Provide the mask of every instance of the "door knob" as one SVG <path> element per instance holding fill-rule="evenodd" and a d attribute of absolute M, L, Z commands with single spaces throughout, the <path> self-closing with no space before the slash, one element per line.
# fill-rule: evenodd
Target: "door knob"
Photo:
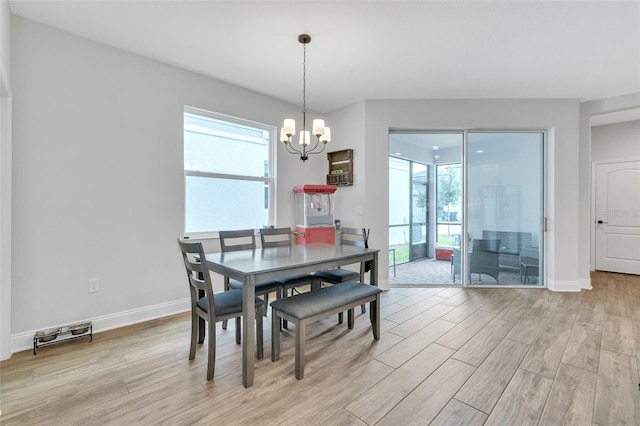
<path fill-rule="evenodd" d="M 597 223 L 600 224 L 608 223 L 609 222 L 605 222 L 601 220 L 598 220 Z"/>

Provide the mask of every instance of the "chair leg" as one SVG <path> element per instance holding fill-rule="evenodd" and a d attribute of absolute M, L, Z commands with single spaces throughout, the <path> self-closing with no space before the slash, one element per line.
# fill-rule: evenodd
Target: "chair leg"
<path fill-rule="evenodd" d="M 381 316 L 381 299 L 379 293 L 376 297 L 374 310 L 375 314 L 376 324 L 374 328 L 375 332 L 374 337 L 376 340 L 380 340 L 381 334 L 381 326 L 380 322 Z"/>
<path fill-rule="evenodd" d="M 197 329 L 198 337 L 198 343 L 203 343 L 205 338 L 206 323 L 205 319 L 198 317 Z"/>
<path fill-rule="evenodd" d="M 207 321 L 209 334 L 208 339 L 208 358 L 207 377 L 208 382 L 213 379 L 215 367 L 216 347 L 216 338 L 215 321 Z"/>
<path fill-rule="evenodd" d="M 236 343 L 239 344 L 241 343 L 241 319 L 240 317 L 236 317 L 235 320 L 235 331 Z"/>
<path fill-rule="evenodd" d="M 338 320 L 339 324 L 342 324 L 343 322 L 343 314 L 341 311 L 338 315 Z"/>
<path fill-rule="evenodd" d="M 355 317 L 354 314 L 354 309 L 352 308 L 347 311 L 348 319 L 347 321 L 349 330 L 354 328 Z"/>
<path fill-rule="evenodd" d="M 225 276 L 224 279 L 224 288 L 223 286 L 224 291 L 228 291 L 229 289 L 229 278 Z M 223 320 L 222 323 L 222 329 L 226 330 L 227 328 L 227 320 Z"/>
<path fill-rule="evenodd" d="M 285 297 L 284 298 L 288 297 L 288 289 L 283 286 L 277 290 L 276 297 L 278 299 Z M 286 329 L 288 329 L 288 324 L 286 320 L 282 319 L 280 321 L 279 330 Z M 294 287 L 290 287 L 292 297 L 294 294 Z"/>
<path fill-rule="evenodd" d="M 364 283 L 364 269 L 361 268 L 360 275 L 360 282 L 363 283 Z M 366 308 L 365 304 L 361 304 L 361 311 L 363 314 L 366 313 Z"/>
<path fill-rule="evenodd" d="M 263 323 L 264 305 L 263 307 L 258 308 L 256 314 L 256 335 L 257 359 L 263 359 Z"/>
<path fill-rule="evenodd" d="M 196 341 L 198 337 L 199 327 L 198 328 L 200 317 L 194 312 L 192 312 L 191 329 L 191 340 L 190 345 L 189 360 L 195 359 L 196 347 Z M 202 343 L 201 341 L 197 343 Z"/>
<path fill-rule="evenodd" d="M 205 319 L 201 317 L 195 313 L 196 305 L 192 305 L 192 311 L 193 315 L 198 319 L 196 324 L 198 343 L 203 343 L 205 338 L 205 332 L 206 328 Z M 205 297 L 205 292 L 201 290 L 198 290 L 198 298 L 201 298 Z M 200 278 L 202 275 L 200 272 L 199 274 Z"/>
<path fill-rule="evenodd" d="M 272 325 L 271 348 L 271 360 L 274 362 L 279 359 L 280 349 L 280 333 L 279 329 L 280 323 L 280 317 L 278 316 L 276 311 L 272 309 Z"/>
<path fill-rule="evenodd" d="M 297 324 L 296 332 L 295 337 L 295 373 L 296 379 L 300 380 L 304 377 L 305 359 L 305 346 L 306 336 L 305 332 L 306 328 L 306 320 L 300 320 Z"/>
<path fill-rule="evenodd" d="M 380 340 L 380 297 L 379 293 L 376 297 L 375 301 L 370 302 L 370 314 L 373 332 L 374 338 L 376 340 Z"/>
<path fill-rule="evenodd" d="M 374 323 L 376 319 L 375 316 L 375 312 L 374 301 L 371 301 L 370 304 L 370 311 L 369 315 L 372 326 L 374 326 Z"/>
<path fill-rule="evenodd" d="M 311 285 L 311 291 L 316 290 L 321 287 L 322 282 L 314 277 L 312 280 Z"/>

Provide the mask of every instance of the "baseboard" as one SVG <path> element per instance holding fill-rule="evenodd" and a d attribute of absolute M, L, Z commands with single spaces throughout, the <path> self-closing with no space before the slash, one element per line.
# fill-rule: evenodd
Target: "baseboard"
<path fill-rule="evenodd" d="M 582 288 L 578 281 L 561 281 L 547 280 L 547 289 L 558 292 L 580 292 Z"/>
<path fill-rule="evenodd" d="M 165 303 L 131 310 L 93 318 L 82 319 L 81 321 L 91 321 L 92 325 L 93 333 L 97 333 L 155 319 L 183 312 L 190 311 L 190 298 Z M 33 338 L 34 334 L 37 330 L 11 335 L 11 353 L 33 349 Z M 68 324 L 60 324 L 42 327 L 42 329 L 48 328 L 61 327 Z"/>

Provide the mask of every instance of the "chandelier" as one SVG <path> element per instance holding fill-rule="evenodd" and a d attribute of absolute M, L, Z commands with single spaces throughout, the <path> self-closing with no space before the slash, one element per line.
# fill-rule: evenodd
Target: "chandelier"
<path fill-rule="evenodd" d="M 299 134 L 299 143 L 301 146 L 301 151 L 292 145 L 292 137 L 296 132 L 294 119 L 285 119 L 280 134 L 280 141 L 283 142 L 288 152 L 292 154 L 296 154 L 300 155 L 300 159 L 305 162 L 310 154 L 318 154 L 324 151 L 326 145 L 331 139 L 330 128 L 324 126 L 324 120 L 320 119 L 313 119 L 312 132 L 316 139 L 315 144 L 312 149 L 308 149 L 311 142 L 310 133 L 306 127 L 306 45 L 311 41 L 311 37 L 306 34 L 300 34 L 297 39 L 303 46 L 303 97 L 302 120 L 302 129 Z M 315 151 L 321 142 L 322 142 L 322 147 L 319 151 Z"/>

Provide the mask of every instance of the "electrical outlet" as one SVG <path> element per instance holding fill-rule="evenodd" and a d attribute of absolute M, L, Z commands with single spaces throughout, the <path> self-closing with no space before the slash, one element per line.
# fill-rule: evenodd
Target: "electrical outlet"
<path fill-rule="evenodd" d="M 92 278 L 94 279 L 89 279 L 88 284 L 88 292 L 91 293 L 98 292 L 100 289 L 100 282 L 98 278 Z"/>

